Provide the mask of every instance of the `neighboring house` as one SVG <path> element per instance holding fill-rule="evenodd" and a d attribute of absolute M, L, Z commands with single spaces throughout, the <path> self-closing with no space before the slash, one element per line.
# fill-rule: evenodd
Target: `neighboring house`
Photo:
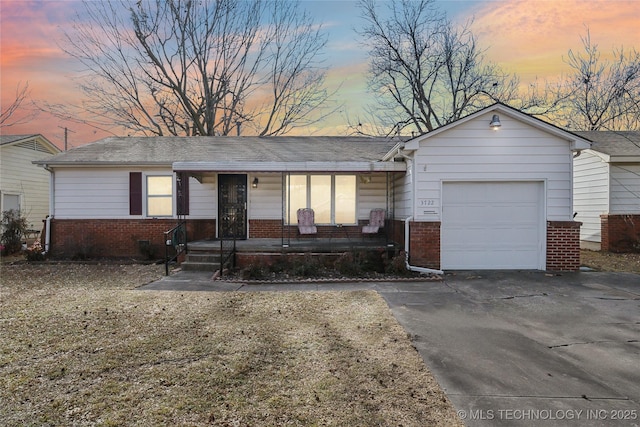
<path fill-rule="evenodd" d="M 32 135 L 0 135 L 0 211 L 19 210 L 27 219 L 29 228 L 40 231 L 43 227 L 43 221 L 49 213 L 49 172 L 31 163 L 60 152 L 60 150 L 43 136 L 38 134 Z"/>
<path fill-rule="evenodd" d="M 52 208 L 51 249 L 54 256 L 72 256 L 75 252 L 91 251 L 104 256 L 138 256 L 141 241 L 163 246 L 163 231 L 171 229 L 182 214 L 187 219 L 190 239 L 234 237 L 242 239 L 281 238 L 284 246 L 296 231 L 296 212 L 299 207 L 314 208 L 319 241 L 339 230 L 347 235 L 358 236 L 372 209 L 384 208 L 390 221 L 386 231 L 397 245 L 408 248 L 411 265 L 439 269 L 508 269 L 575 270 L 579 267 L 579 223 L 572 221 L 572 152 L 589 148 L 589 141 L 499 103 L 437 130 L 405 142 L 394 139 L 353 137 L 171 137 L 109 138 L 36 162 L 51 171 L 55 203 Z M 498 114 L 502 125 L 497 131 L 488 126 Z"/>
<path fill-rule="evenodd" d="M 640 250 L 640 132 L 590 131 L 592 132 L 576 132 L 581 136 L 592 141 L 592 148 L 582 151 L 574 159 L 574 208 L 576 215 L 575 220 L 583 223 L 581 230 L 581 240 L 584 247 L 619 252 Z"/>

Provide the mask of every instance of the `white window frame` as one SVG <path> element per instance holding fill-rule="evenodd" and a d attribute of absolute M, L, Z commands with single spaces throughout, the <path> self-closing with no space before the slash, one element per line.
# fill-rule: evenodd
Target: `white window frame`
<path fill-rule="evenodd" d="M 358 186 L 357 175 L 353 174 L 340 174 L 340 176 L 353 176 L 355 184 L 354 205 L 354 222 L 350 223 L 336 223 L 336 178 L 337 174 L 319 174 L 297 173 L 292 173 L 286 176 L 285 184 L 286 188 L 285 203 L 289 203 L 290 176 L 296 175 L 306 177 L 306 208 L 311 208 L 311 192 L 312 194 L 311 179 L 312 176 L 331 176 L 331 200 L 330 223 L 325 223 L 315 222 L 320 225 L 358 225 Z M 295 212 L 288 214 L 285 223 L 289 225 L 295 222 L 289 222 L 290 216 L 295 217 Z M 289 210 L 289 206 L 287 206 L 287 211 Z"/>
<path fill-rule="evenodd" d="M 144 216 L 148 218 L 171 218 L 175 216 L 175 178 L 173 174 L 149 173 L 151 174 L 144 174 Z M 171 197 L 171 210 L 170 214 L 166 215 L 153 215 L 149 214 L 149 202 L 150 198 L 166 198 Z M 171 194 L 157 195 L 149 195 L 149 178 L 171 178 Z"/>

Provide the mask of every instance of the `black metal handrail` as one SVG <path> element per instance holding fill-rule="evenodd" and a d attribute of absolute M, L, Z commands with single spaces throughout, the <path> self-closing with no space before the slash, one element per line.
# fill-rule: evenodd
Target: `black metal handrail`
<path fill-rule="evenodd" d="M 235 268 L 236 239 L 236 238 L 234 237 L 230 239 L 220 238 L 220 267 L 219 271 L 220 273 L 220 277 L 222 277 L 224 273 L 224 267 L 230 259 L 231 261 L 231 267 Z"/>
<path fill-rule="evenodd" d="M 164 233 L 165 249 L 165 274 L 169 276 L 169 264 L 174 261 L 176 261 L 181 254 L 188 252 L 187 245 L 187 230 L 186 221 L 181 221 L 174 227 Z M 170 254 L 169 247 L 173 248 L 173 254 Z"/>

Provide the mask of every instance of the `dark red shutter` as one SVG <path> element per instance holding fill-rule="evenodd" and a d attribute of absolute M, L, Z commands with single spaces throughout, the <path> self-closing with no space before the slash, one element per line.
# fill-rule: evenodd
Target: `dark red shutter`
<path fill-rule="evenodd" d="M 189 215 L 189 174 L 185 172 L 179 172 L 177 176 L 178 176 L 177 189 L 178 187 L 177 200 L 177 215 Z"/>
<path fill-rule="evenodd" d="M 142 215 L 142 172 L 130 172 L 129 183 L 129 199 L 130 215 Z"/>

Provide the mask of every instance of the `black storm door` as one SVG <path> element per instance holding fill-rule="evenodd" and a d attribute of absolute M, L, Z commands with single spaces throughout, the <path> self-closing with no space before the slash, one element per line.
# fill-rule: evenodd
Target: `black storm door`
<path fill-rule="evenodd" d="M 220 174 L 218 177 L 218 208 L 219 228 L 218 233 L 220 238 L 226 238 L 247 239 L 247 175 L 231 174 Z"/>

